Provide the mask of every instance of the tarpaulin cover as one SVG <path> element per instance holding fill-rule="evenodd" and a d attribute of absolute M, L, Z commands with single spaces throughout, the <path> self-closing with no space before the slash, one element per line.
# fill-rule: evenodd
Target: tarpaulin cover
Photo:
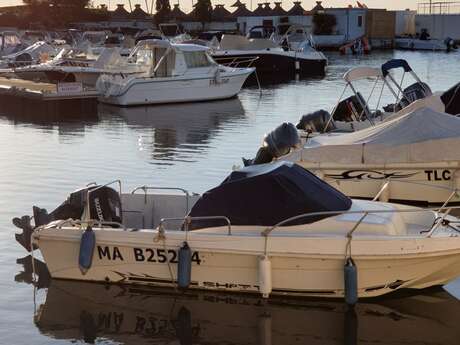
<path fill-rule="evenodd" d="M 348 134 L 342 134 L 322 135 L 309 140 L 301 152 L 301 160 L 305 162 L 319 163 L 350 164 L 375 164 L 436 162 L 445 161 L 460 161 L 460 118 L 435 111 L 429 108 L 420 108 L 412 112 L 372 127 Z"/>
<path fill-rule="evenodd" d="M 267 226 L 274 225 L 283 220 L 301 214 L 320 211 L 336 211 L 349 210 L 352 201 L 346 196 L 298 165 L 288 162 L 277 162 L 273 163 L 250 166 L 233 172 L 218 186 L 204 193 L 193 207 L 189 215 L 193 217 L 208 216 L 225 216 L 229 218 L 232 225 L 262 225 Z M 221 225 L 225 225 L 221 221 L 217 223 L 213 221 L 192 221 L 192 229 Z M 290 223 L 289 225 L 310 223 L 329 216 L 316 216 Z"/>

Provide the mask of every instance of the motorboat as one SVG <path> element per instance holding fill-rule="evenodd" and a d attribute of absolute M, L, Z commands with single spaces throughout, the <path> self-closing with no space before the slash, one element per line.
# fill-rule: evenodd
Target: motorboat
<path fill-rule="evenodd" d="M 396 49 L 411 50 L 445 51 L 447 52 L 455 50 L 456 48 L 455 42 L 451 38 L 447 38 L 443 40 L 435 39 L 424 39 L 409 37 L 398 37 L 394 39 L 394 44 Z"/>
<path fill-rule="evenodd" d="M 379 200 L 423 205 L 448 203 L 452 204 L 460 202 L 460 197 L 457 193 L 460 186 L 459 174 L 460 158 L 457 148 L 460 143 L 460 118 L 442 112 L 438 112 L 428 107 L 423 107 L 368 128 L 351 133 L 329 133 L 311 137 L 301 143 L 293 124 L 285 124 L 268 135 L 254 160 L 245 160 L 246 164 L 262 164 L 275 160 L 286 160 L 298 163 L 350 197 L 372 199 L 378 195 Z"/>
<path fill-rule="evenodd" d="M 293 79 L 296 75 L 301 77 L 322 76 L 325 74 L 325 70 L 327 63 L 327 59 L 323 53 L 317 51 L 310 45 L 305 42 L 298 46 L 293 45 L 292 48 L 299 48 L 294 50 L 286 50 L 272 39 L 268 38 L 264 38 L 262 34 L 256 35 L 258 27 L 255 27 L 250 30 L 247 37 L 238 35 L 224 34 L 221 39 L 219 48 L 212 51 L 213 58 L 219 63 L 231 66 L 254 66 L 261 80 L 267 79 L 284 79 L 288 78 Z M 257 57 L 256 61 L 253 57 Z"/>
<path fill-rule="evenodd" d="M 49 44 L 44 41 L 39 41 L 24 49 L 15 53 L 3 56 L 0 60 L 0 68 L 12 68 L 31 65 L 35 65 L 41 63 L 47 62 L 52 59 L 56 57 L 65 46 L 58 46 Z M 69 46 L 66 47 L 70 48 Z"/>
<path fill-rule="evenodd" d="M 458 220 L 443 209 L 436 211 L 395 204 L 351 199 L 298 165 L 286 162 L 248 167 L 233 172 L 218 186 L 200 195 L 181 189 L 142 186 L 129 193 L 121 193 L 121 182 L 114 181 L 120 188 L 119 192 L 107 185 L 90 185 L 71 194 L 66 201 L 50 213 L 37 207 L 33 208 L 33 226 L 29 216 L 13 219 L 13 223 L 24 231 L 15 237 L 28 250 L 39 248 L 52 278 L 123 284 L 147 285 L 181 289 L 253 293 L 265 298 L 280 296 L 311 296 L 351 298 L 380 296 L 403 288 L 419 289 L 445 284 L 460 275 L 460 242 Z"/>
<path fill-rule="evenodd" d="M 190 44 L 177 44 L 162 40 L 144 40 L 139 42 L 136 52 L 137 56 L 136 63 L 140 61 L 146 68 L 142 74 L 127 76 L 123 74 L 123 69 L 117 74 L 102 74 L 98 80 L 96 86 L 101 95 L 100 101 L 104 103 L 126 106 L 135 105 L 175 103 L 216 100 L 230 98 L 237 95 L 248 76 L 254 72 L 254 68 L 237 68 L 218 65 L 208 54 L 209 48 L 203 46 Z"/>
<path fill-rule="evenodd" d="M 302 116 L 297 125 L 302 137 L 309 137 L 326 132 L 352 132 L 373 126 L 390 118 L 401 116 L 420 108 L 428 107 L 436 111 L 444 112 L 454 115 L 460 114 L 460 99 L 459 94 L 460 84 L 455 85 L 447 91 L 441 92 L 433 92 L 427 83 L 423 82 L 407 62 L 402 59 L 391 59 L 378 68 L 374 67 L 356 67 L 351 69 L 344 74 L 345 87 L 330 113 L 323 109 Z M 398 70 L 402 71 L 400 80 L 392 73 Z M 351 95 L 346 94 L 351 89 Z"/>

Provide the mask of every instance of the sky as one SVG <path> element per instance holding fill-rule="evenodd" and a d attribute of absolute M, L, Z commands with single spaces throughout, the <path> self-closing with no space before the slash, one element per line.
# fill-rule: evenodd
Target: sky
<path fill-rule="evenodd" d="M 360 2 L 365 4 L 369 7 L 376 8 L 399 9 L 411 8 L 412 9 L 417 9 L 417 3 L 427 1 L 429 0 L 367 0 L 369 1 L 361 0 Z M 351 4 L 356 5 L 356 1 L 338 0 L 326 0 L 322 2 L 324 7 L 345 7 Z M 94 5 L 105 4 L 110 4 L 111 10 L 119 3 L 124 3 L 126 8 L 129 9 L 129 0 L 92 0 Z M 192 0 L 170 0 L 171 4 L 179 3 L 181 8 L 187 12 L 192 8 Z M 0 0 L 0 6 L 5 6 L 22 4 L 22 0 Z M 315 0 L 302 0 L 302 6 L 307 10 L 312 8 L 316 4 Z M 236 0 L 211 0 L 213 4 L 221 4 L 230 5 Z M 282 3 L 283 8 L 288 9 L 292 6 L 292 0 L 283 0 Z M 136 3 L 140 3 L 145 11 L 145 6 L 146 0 L 131 0 L 132 7 Z M 252 0 L 253 8 L 257 7 L 257 3 L 267 1 L 269 0 Z M 248 8 L 250 7 L 251 0 L 241 0 L 241 2 L 245 3 Z M 151 0 L 147 0 L 150 7 Z M 272 4 L 275 0 L 271 0 Z"/>

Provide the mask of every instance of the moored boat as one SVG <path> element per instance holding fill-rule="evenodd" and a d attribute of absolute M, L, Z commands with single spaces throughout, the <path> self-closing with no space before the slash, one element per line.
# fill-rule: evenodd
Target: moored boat
<path fill-rule="evenodd" d="M 223 183 L 200 196 L 181 190 L 184 195 L 155 193 L 156 187 L 141 187 L 128 194 L 119 194 L 107 186 L 91 186 L 73 193 L 66 202 L 49 214 L 45 210 L 34 208 L 34 229 L 26 216 L 13 222 L 26 231 L 18 238 L 26 248 L 39 247 L 53 278 L 173 287 L 219 291 L 256 293 L 266 297 L 274 295 L 338 297 L 370 297 L 382 295 L 403 288 L 420 289 L 449 282 L 460 274 L 460 242 L 457 218 L 442 213 L 399 205 L 350 199 L 299 166 L 287 162 L 246 168 L 232 172 Z"/>
<path fill-rule="evenodd" d="M 146 40 L 138 43 L 142 47 L 138 47 L 139 51 L 143 52 L 149 68 L 142 75 L 124 76 L 122 70 L 120 74 L 101 75 L 97 83 L 97 88 L 101 94 L 100 102 L 125 106 L 133 105 L 175 103 L 226 99 L 237 95 L 247 77 L 254 72 L 254 68 L 235 68 L 218 65 L 208 54 L 209 48 L 192 44 L 177 44 L 162 40 Z"/>

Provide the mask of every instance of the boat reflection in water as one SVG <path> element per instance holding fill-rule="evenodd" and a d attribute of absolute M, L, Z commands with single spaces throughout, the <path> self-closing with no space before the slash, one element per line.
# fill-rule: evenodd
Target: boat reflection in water
<path fill-rule="evenodd" d="M 139 145 L 141 150 L 151 152 L 153 159 L 157 164 L 159 160 L 163 164 L 167 161 L 192 161 L 191 156 L 208 148 L 210 140 L 227 125 L 245 120 L 245 111 L 240 100 L 236 98 L 220 101 L 139 107 L 129 108 L 99 104 L 99 115 L 102 120 L 115 117 L 121 117 L 131 129 L 139 132 Z"/>
<path fill-rule="evenodd" d="M 42 334 L 58 339 L 81 340 L 91 343 L 104 338 L 104 343 L 139 344 L 173 343 L 184 344 L 348 344 L 369 343 L 390 344 L 457 344 L 460 336 L 457 317 L 460 313 L 460 302 L 441 289 L 423 291 L 423 295 L 407 295 L 397 293 L 390 298 L 358 304 L 354 310 L 348 310 L 343 301 L 293 299 L 264 301 L 256 297 L 241 295 L 228 295 L 199 292 L 171 293 L 163 290 L 140 287 L 128 287 L 57 280 L 51 280 L 44 303 L 39 306 L 34 322 Z M 17 262 L 28 263 L 26 258 Z"/>

